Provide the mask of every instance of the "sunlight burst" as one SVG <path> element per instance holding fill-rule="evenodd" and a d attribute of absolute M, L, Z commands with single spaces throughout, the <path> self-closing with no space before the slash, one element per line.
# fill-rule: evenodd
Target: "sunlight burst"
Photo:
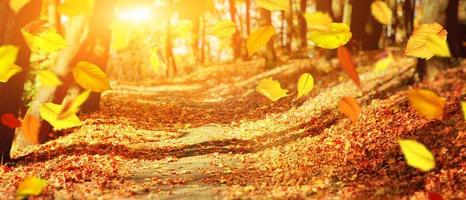
<path fill-rule="evenodd" d="M 152 11 L 150 8 L 144 7 L 137 7 L 135 8 L 131 8 L 124 10 L 120 11 L 118 14 L 118 19 L 122 21 L 136 23 L 140 23 L 144 22 L 148 20 L 152 17 Z"/>

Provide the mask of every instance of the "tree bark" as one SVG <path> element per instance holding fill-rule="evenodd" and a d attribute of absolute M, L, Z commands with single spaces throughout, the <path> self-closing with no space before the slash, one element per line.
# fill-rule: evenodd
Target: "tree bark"
<path fill-rule="evenodd" d="M 274 44 L 274 39 L 273 38 L 268 42 L 267 46 L 267 49 L 265 53 L 266 62 L 268 66 L 272 65 L 273 63 L 273 62 L 277 60 L 277 56 L 276 56 Z M 260 12 L 261 16 L 260 25 L 263 26 L 268 26 L 272 25 L 271 14 L 271 12 L 265 9 L 261 8 L 260 7 Z"/>
<path fill-rule="evenodd" d="M 292 47 L 293 29 L 293 7 L 292 9 L 293 1 L 291 0 L 289 0 L 289 9 L 287 15 L 287 40 L 286 47 L 288 52 L 290 52 L 292 51 Z M 286 14 L 286 11 L 285 12 Z"/>
<path fill-rule="evenodd" d="M 316 0 L 316 10 L 319 11 L 326 13 L 328 13 L 332 19 L 335 19 L 332 8 L 332 0 Z"/>
<path fill-rule="evenodd" d="M 298 21 L 300 29 L 300 45 L 302 49 L 306 49 L 307 47 L 307 25 L 304 15 L 306 13 L 307 7 L 307 0 L 300 0 L 300 6 L 301 14 L 298 15 Z"/>
<path fill-rule="evenodd" d="M 246 8 L 246 29 L 247 35 L 249 35 L 251 31 L 251 22 L 250 11 L 250 7 L 251 3 L 249 2 L 252 0 L 245 0 Z"/>
<path fill-rule="evenodd" d="M 372 17 L 370 6 L 373 0 L 351 0 L 350 2 L 352 5 L 352 10 L 357 10 L 357 12 L 352 12 L 351 19 L 352 22 L 350 26 L 351 31 L 353 35 L 353 40 L 357 42 L 362 49 L 367 50 L 371 50 L 380 48 L 378 46 L 379 40 L 381 36 L 382 30 L 382 25 L 374 19 L 373 15 Z"/>
<path fill-rule="evenodd" d="M 31 53 L 28 46 L 24 40 L 20 30 L 21 28 L 39 17 L 41 6 L 41 0 L 32 0 L 27 4 L 16 14 L 8 7 L 9 0 L 0 0 L 0 17 L 3 21 L 0 25 L 0 45 L 13 45 L 19 47 L 19 50 L 16 62 L 17 65 L 22 67 L 23 71 L 15 75 L 6 83 L 0 83 L 0 116 L 7 113 L 13 114 L 18 118 L 20 109 L 24 106 L 24 102 L 22 100 L 25 80 L 30 68 L 30 57 Z M 0 124 L 0 155 L 2 164 L 11 161 L 10 153 L 15 130 Z"/>
<path fill-rule="evenodd" d="M 234 34 L 232 38 L 232 43 L 234 55 L 235 60 L 236 59 L 241 57 L 241 40 L 240 31 L 237 30 Z M 236 5 L 236 1 L 234 0 L 229 0 L 229 6 L 231 22 L 232 20 L 235 24 L 237 28 L 238 26 L 237 14 Z"/>

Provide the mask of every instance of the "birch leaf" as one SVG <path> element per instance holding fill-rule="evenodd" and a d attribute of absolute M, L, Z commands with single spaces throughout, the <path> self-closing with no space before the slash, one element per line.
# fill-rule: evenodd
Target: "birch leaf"
<path fill-rule="evenodd" d="M 307 95 L 311 92 L 314 86 L 314 79 L 312 75 L 308 73 L 305 73 L 301 75 L 298 81 L 297 88 L 298 93 L 298 97 L 297 98 Z"/>
<path fill-rule="evenodd" d="M 260 93 L 268 98 L 273 101 L 276 101 L 284 97 L 288 96 L 287 91 L 288 93 L 288 90 L 282 89 L 280 84 L 281 83 L 277 81 L 272 79 L 273 78 L 269 78 L 265 79 L 262 79 L 259 83 L 256 88 L 256 91 Z"/>
<path fill-rule="evenodd" d="M 257 52 L 258 50 L 266 45 L 275 34 L 275 30 L 273 26 L 265 26 L 267 27 L 262 27 L 258 29 L 251 33 L 247 40 L 247 45 L 248 55 L 250 56 Z"/>
<path fill-rule="evenodd" d="M 210 33 L 211 34 L 219 38 L 223 39 L 227 38 L 231 38 L 236 31 L 237 31 L 236 26 L 236 24 L 230 20 L 223 20 L 218 22 L 211 28 Z"/>
<path fill-rule="evenodd" d="M 371 5 L 371 12 L 375 19 L 381 23 L 382 24 L 386 25 L 390 25 L 392 22 L 392 16 L 393 16 L 392 12 L 389 7 L 385 2 L 380 0 L 375 0 Z"/>
<path fill-rule="evenodd" d="M 356 70 L 356 67 L 351 56 L 351 54 L 349 50 L 346 47 L 342 46 L 338 48 L 337 52 L 340 63 L 342 67 L 348 75 L 358 87 L 361 87 L 360 79 L 358 74 Z"/>
<path fill-rule="evenodd" d="M 16 13 L 17 13 L 28 3 L 29 3 L 30 0 L 10 0 L 10 6 L 12 10 Z"/>
<path fill-rule="evenodd" d="M 409 38 L 407 46 L 405 50 L 405 55 L 412 56 L 420 58 L 429 59 L 433 57 L 434 55 L 444 57 L 450 57 L 450 53 L 449 48 L 447 42 L 447 31 L 439 24 L 434 23 L 432 24 L 424 24 L 419 26 L 413 33 L 413 35 Z"/>
<path fill-rule="evenodd" d="M 37 77 L 40 82 L 45 86 L 50 87 L 55 87 L 63 84 L 59 77 L 54 73 L 49 70 L 42 70 L 37 73 Z"/>
<path fill-rule="evenodd" d="M 108 79 L 106 74 L 97 66 L 91 63 L 83 61 L 80 61 L 73 69 L 73 75 L 76 82 L 82 87 L 87 90 L 91 90 L 93 92 L 102 92 L 106 90 L 110 89 L 110 83 Z"/>
<path fill-rule="evenodd" d="M 317 31 L 311 32 L 310 39 L 313 42 L 318 46 L 322 48 L 329 49 L 335 49 L 346 44 L 351 38 L 352 34 L 348 25 L 344 23 L 332 23 L 331 25 L 331 29 L 328 31 Z"/>
<path fill-rule="evenodd" d="M 18 51 L 20 50 L 16 47 L 11 45 L 6 45 L 4 46 L 0 46 L 0 82 L 6 82 L 13 76 L 23 70 L 20 67 L 15 64 L 17 57 Z"/>
<path fill-rule="evenodd" d="M 26 41 L 32 52 L 37 53 L 44 52 L 48 53 L 55 52 L 67 47 L 67 45 L 63 37 L 58 33 L 56 29 L 52 26 L 45 20 L 35 20 L 27 25 L 21 29 L 21 31 Z"/>
<path fill-rule="evenodd" d="M 18 197 L 19 196 L 25 198 L 31 196 L 33 196 L 40 195 L 45 187 L 47 186 L 48 182 L 45 180 L 43 180 L 34 176 L 32 176 L 27 178 L 26 178 L 20 183 L 16 192 Z"/>
<path fill-rule="evenodd" d="M 287 0 L 256 0 L 257 5 L 260 7 L 270 11 L 288 10 L 289 8 L 289 1 Z"/>
<path fill-rule="evenodd" d="M 86 15 L 91 13 L 93 9 L 94 4 L 94 0 L 65 0 L 60 6 L 59 4 L 58 10 L 61 14 L 69 16 L 71 16 Z"/>
<path fill-rule="evenodd" d="M 415 140 L 399 140 L 398 142 L 404 155 L 405 160 L 406 160 L 408 165 L 415 168 L 419 169 L 422 171 L 429 171 L 435 168 L 435 160 L 433 155 L 424 145 L 420 143 Z"/>
<path fill-rule="evenodd" d="M 92 92 L 88 90 L 80 94 L 75 98 L 71 101 L 68 101 L 63 107 L 59 113 L 57 117 L 58 120 L 62 120 L 72 116 L 76 114 L 79 110 L 80 108 L 86 101 L 89 97 L 91 93 Z"/>
<path fill-rule="evenodd" d="M 62 130 L 64 129 L 78 127 L 84 125 L 82 121 L 75 115 L 74 114 L 66 118 L 59 120 L 58 116 L 62 109 L 63 111 L 63 107 L 64 106 L 51 103 L 46 103 L 40 106 L 40 114 L 42 118 L 48 122 L 53 126 L 55 130 Z"/>
<path fill-rule="evenodd" d="M 306 21 L 308 30 L 313 31 L 331 31 L 331 28 L 332 20 L 329 14 L 317 11 L 317 12 L 312 13 L 306 12 L 304 15 L 304 17 Z"/>
<path fill-rule="evenodd" d="M 411 106 L 420 114 L 425 117 L 429 119 L 437 119 L 441 120 L 443 117 L 444 112 L 445 100 L 444 98 L 440 97 L 432 91 L 423 89 L 413 89 L 409 91 L 408 90 L 407 96 Z"/>
<path fill-rule="evenodd" d="M 359 118 L 361 111 L 359 104 L 355 98 L 353 97 L 343 97 L 339 102 L 339 111 L 346 116 L 351 120 L 353 124 L 356 124 Z"/>
<path fill-rule="evenodd" d="M 32 144 L 39 144 L 39 139 L 40 121 L 38 118 L 32 115 L 26 114 L 22 121 L 22 126 L 21 124 L 22 132 L 22 133 L 26 141 Z"/>

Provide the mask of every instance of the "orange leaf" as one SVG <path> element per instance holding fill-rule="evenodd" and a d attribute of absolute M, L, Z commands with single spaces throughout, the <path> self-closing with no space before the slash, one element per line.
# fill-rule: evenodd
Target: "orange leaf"
<path fill-rule="evenodd" d="M 425 117 L 429 119 L 435 119 L 442 120 L 444 113 L 445 102 L 445 98 L 439 96 L 433 92 L 429 90 L 421 89 L 412 89 L 407 92 L 407 96 L 411 106 L 420 114 Z"/>
<path fill-rule="evenodd" d="M 339 111 L 346 116 L 349 117 L 353 124 L 356 124 L 359 118 L 361 111 L 360 107 L 357 101 L 354 97 L 343 97 L 339 102 Z"/>
<path fill-rule="evenodd" d="M 30 115 L 26 115 L 22 121 L 22 130 L 25 140 L 33 144 L 39 144 L 39 137 L 40 121 L 37 117 Z"/>
<path fill-rule="evenodd" d="M 347 47 L 342 46 L 337 49 L 337 51 L 338 57 L 341 65 L 346 72 L 349 76 L 360 89 L 361 87 L 361 85 L 359 76 L 356 70 L 355 64 L 354 63 L 352 59 L 350 51 L 346 48 Z"/>
<path fill-rule="evenodd" d="M 21 126 L 21 122 L 15 117 L 16 116 L 10 113 L 7 113 L 2 115 L 1 120 L 2 124 L 9 127 L 13 129 L 17 128 Z"/>

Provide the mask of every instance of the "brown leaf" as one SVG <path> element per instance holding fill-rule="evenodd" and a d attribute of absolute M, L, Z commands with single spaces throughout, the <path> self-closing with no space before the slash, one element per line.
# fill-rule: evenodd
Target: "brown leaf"
<path fill-rule="evenodd" d="M 40 121 L 37 117 L 30 115 L 26 115 L 22 121 L 22 129 L 23 135 L 26 141 L 33 144 L 39 144 L 39 137 Z"/>
<path fill-rule="evenodd" d="M 349 76 L 360 89 L 361 87 L 361 85 L 359 76 L 356 70 L 356 67 L 352 59 L 350 51 L 346 48 L 347 47 L 342 46 L 337 49 L 337 51 L 338 57 L 341 65 L 346 72 Z"/>
<path fill-rule="evenodd" d="M 359 118 L 361 111 L 360 107 L 357 101 L 354 97 L 343 97 L 339 102 L 339 111 L 346 116 L 351 120 L 353 124 L 356 124 Z"/>

